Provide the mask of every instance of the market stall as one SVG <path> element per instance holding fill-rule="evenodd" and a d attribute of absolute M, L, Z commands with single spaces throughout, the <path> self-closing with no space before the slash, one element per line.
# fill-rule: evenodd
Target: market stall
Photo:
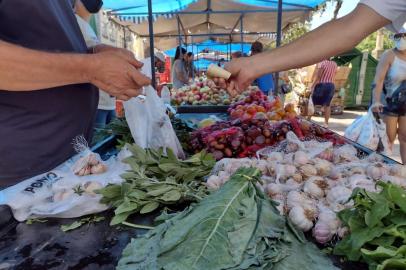
<path fill-rule="evenodd" d="M 24 269 L 134 269 L 148 265 L 147 269 L 156 269 L 155 264 L 164 265 L 169 269 L 178 269 L 171 263 L 180 262 L 191 266 L 196 258 L 197 269 L 242 269 L 243 265 L 274 265 L 276 269 L 291 269 L 299 266 L 303 269 L 367 269 L 368 265 L 393 265 L 402 263 L 402 248 L 395 240 L 401 237 L 403 203 L 399 199 L 405 194 L 406 180 L 403 167 L 391 160 L 319 126 L 297 117 L 291 105 L 283 107 L 279 100 L 272 100 L 252 88 L 249 95 L 231 105 L 225 118 L 197 124 L 181 115 L 172 116 L 171 124 L 186 153 L 184 160 L 178 159 L 174 152 L 141 148 L 133 143 L 140 139 L 132 135 L 129 114 L 127 120 L 117 120 L 110 126 L 109 137 L 92 148 L 93 153 L 99 153 L 108 167 L 106 173 L 77 177 L 85 179 L 82 187 L 76 187 L 73 194 L 64 190 L 61 198 L 53 194 L 51 201 L 57 199 L 67 203 L 70 199 L 82 196 L 103 199 L 99 202 L 113 208 L 98 214 L 81 216 L 80 212 L 74 214 L 79 218 L 60 218 L 48 217 L 36 207 L 36 214 L 22 219 L 17 204 L 12 205 L 13 213 L 2 207 L 0 243 L 0 256 L 3 268 Z M 110 173 L 121 167 L 121 163 L 129 165 L 117 173 L 121 181 L 90 190 L 88 182 L 111 177 Z M 386 208 L 376 212 L 371 220 L 368 213 L 376 203 L 384 203 Z M 215 260 L 212 266 L 203 258 L 220 253 L 224 260 Z M 172 245 L 171 234 L 187 234 L 179 239 L 182 244 Z M 232 262 L 225 255 L 229 252 L 239 252 L 240 259 Z M 312 242 L 317 243 L 319 248 L 329 248 L 333 251 L 328 259 Z M 361 238 L 370 228 L 378 233 L 371 238 Z M 171 253 L 163 253 L 159 245 L 170 245 Z M 366 214 L 366 224 L 351 219 Z M 239 215 L 235 215 L 223 206 L 228 204 L 238 211 Z M 130 144 L 125 158 L 120 160 L 126 143 Z M 229 243 L 224 251 L 224 242 L 217 237 L 225 237 Z M 384 258 L 377 255 L 383 248 L 386 253 Z M 118 154 L 118 163 L 108 162 Z M 206 219 L 220 222 L 203 224 Z M 155 251 L 154 255 L 144 254 L 151 249 Z M 47 199 L 36 204 L 53 203 Z M 210 241 L 211 248 L 206 250 L 206 241 Z M 211 114 L 201 114 L 200 118 L 208 118 Z M 21 222 L 17 222 L 11 215 L 17 216 Z M 212 238 L 218 227 L 222 229 Z M 279 250 L 278 257 L 271 250 Z M 358 211 L 357 216 L 352 216 L 352 211 Z M 274 233 L 262 235 L 265 230 Z M 258 222 L 263 228 L 254 226 Z"/>
<path fill-rule="evenodd" d="M 145 87 L 145 96 L 134 98 L 124 103 L 125 117 L 114 121 L 104 130 L 100 130 L 99 138 L 90 149 L 82 137 L 75 138 L 74 145 L 77 154 L 56 168 L 0 191 L 0 269 L 181 269 L 275 269 L 279 270 L 388 269 L 405 269 L 406 170 L 402 165 L 316 124 L 299 117 L 292 103 L 284 105 L 278 97 L 267 97 L 254 86 L 239 94 L 232 83 L 227 83 L 226 71 L 215 68 L 217 75 L 201 79 L 170 95 L 175 105 L 226 107 L 221 113 L 201 110 L 186 114 L 174 110 L 160 98 L 152 87 Z M 308 10 L 308 6 L 295 3 L 289 12 Z M 176 7 L 181 10 L 201 2 L 191 2 Z M 216 13 L 206 12 L 202 15 L 217 18 Z M 152 6 L 149 0 L 149 19 L 152 20 Z M 261 5 L 274 7 L 276 3 L 271 1 Z M 378 144 L 380 139 L 372 136 L 371 140 Z M 220 1 L 212 7 L 221 8 Z"/>

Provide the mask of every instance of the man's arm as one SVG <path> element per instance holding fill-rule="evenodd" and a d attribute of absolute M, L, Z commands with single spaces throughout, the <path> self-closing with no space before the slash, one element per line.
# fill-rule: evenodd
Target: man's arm
<path fill-rule="evenodd" d="M 65 85 L 83 83 L 92 83 L 107 92 L 121 99 L 126 100 L 133 96 L 138 95 L 141 87 L 150 83 L 149 79 L 141 74 L 138 69 L 143 65 L 133 57 L 124 54 L 119 50 L 114 50 L 104 51 L 89 55 L 85 54 L 55 53 L 51 53 L 33 50 L 8 43 L 0 41 L 0 89 L 11 91 L 28 91 L 37 90 Z"/>
<path fill-rule="evenodd" d="M 0 41 L 0 89 L 13 91 L 36 90 L 64 85 L 79 83 L 84 83 L 88 82 L 87 73 L 87 68 L 89 64 L 90 57 L 86 55 L 74 54 L 59 54 L 42 52 L 28 49 Z"/>
<path fill-rule="evenodd" d="M 267 73 L 277 72 L 310 65 L 353 48 L 357 44 L 363 39 L 371 33 L 390 23 L 390 21 L 365 5 L 359 4 L 354 11 L 343 17 L 325 24 L 301 37 L 297 40 L 285 46 L 247 58 L 239 58 L 229 63 L 226 67 L 233 75 L 237 82 L 240 89 L 244 89 L 251 83 L 253 79 Z"/>

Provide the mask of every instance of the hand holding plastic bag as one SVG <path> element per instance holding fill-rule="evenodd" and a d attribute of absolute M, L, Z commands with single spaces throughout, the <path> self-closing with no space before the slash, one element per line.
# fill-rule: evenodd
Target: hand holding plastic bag
<path fill-rule="evenodd" d="M 176 155 L 181 158 L 184 158 L 184 153 L 167 114 L 166 113 L 166 106 L 153 88 L 149 86 L 146 89 L 146 97 L 144 98 L 139 97 L 130 99 L 124 103 L 126 118 L 133 137 L 136 144 L 143 148 L 150 148 L 155 149 L 163 147 L 164 148 L 171 148 Z"/>
<path fill-rule="evenodd" d="M 382 143 L 383 149 L 383 153 L 387 155 L 390 153 L 389 142 L 388 137 L 386 131 L 386 125 L 381 120 L 377 120 L 370 108 L 367 114 L 357 119 L 346 129 L 344 136 L 370 149 L 375 151 L 380 150 L 378 146 Z"/>

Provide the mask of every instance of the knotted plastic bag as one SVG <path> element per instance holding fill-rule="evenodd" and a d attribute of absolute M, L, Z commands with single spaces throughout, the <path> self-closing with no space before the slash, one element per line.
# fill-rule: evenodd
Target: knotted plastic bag
<path fill-rule="evenodd" d="M 136 144 L 143 148 L 150 148 L 154 149 L 163 148 L 171 148 L 176 155 L 180 158 L 184 158 L 185 156 L 181 146 L 173 128 L 169 117 L 166 113 L 166 106 L 153 88 L 149 85 L 145 90 L 146 96 L 133 98 L 128 101 L 124 102 L 124 105 L 126 117 L 132 135 Z"/>

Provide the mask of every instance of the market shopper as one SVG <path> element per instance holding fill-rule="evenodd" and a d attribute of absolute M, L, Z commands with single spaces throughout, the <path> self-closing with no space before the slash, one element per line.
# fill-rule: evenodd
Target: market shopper
<path fill-rule="evenodd" d="M 253 84 L 255 85 L 266 95 L 272 94 L 274 90 L 274 79 L 272 74 L 268 73 L 261 76 L 255 79 Z M 251 46 L 251 56 L 254 56 L 258 54 L 263 52 L 263 45 L 260 41 L 255 41 Z"/>
<path fill-rule="evenodd" d="M 82 134 L 90 141 L 98 100 L 98 91 L 92 84 L 125 101 L 139 94 L 141 87 L 150 83 L 149 79 L 141 74 L 138 70 L 143 65 L 130 53 L 121 49 L 97 46 L 91 50 L 94 54 L 89 54 L 74 14 L 71 1 L 67 0 L 52 1 L 44 0 L 29 1 L 25 0 L 0 0 L 0 90 L 0 141 L 0 187 L 5 187 L 55 168 L 73 155 L 72 139 Z"/>
<path fill-rule="evenodd" d="M 92 14 L 95 14 L 99 12 L 102 6 L 102 1 L 88 0 L 74 0 L 74 8 L 77 21 L 86 43 L 87 48 L 92 48 L 96 46 L 101 44 L 101 43 L 95 32 L 89 23 Z M 96 128 L 103 128 L 113 120 L 116 116 L 115 112 L 116 104 L 116 98 L 113 96 L 100 89 L 99 90 L 99 99 L 96 116 L 95 125 Z"/>
<path fill-rule="evenodd" d="M 334 96 L 335 90 L 334 80 L 337 69 L 337 64 L 333 61 L 329 60 L 325 60 L 317 64 L 315 72 L 315 76 L 311 88 L 312 92 L 311 96 L 314 106 L 323 106 L 324 118 L 324 127 L 328 128 L 329 119 L 331 115 L 331 102 Z M 308 115 L 310 121 L 311 116 L 312 115 Z"/>
<path fill-rule="evenodd" d="M 173 87 L 174 89 L 178 89 L 182 87 L 187 84 L 189 80 L 186 68 L 187 54 L 186 55 L 187 52 L 185 48 L 177 47 L 176 51 L 173 65 L 172 70 L 172 79 Z"/>
<path fill-rule="evenodd" d="M 381 58 L 377 67 L 373 89 L 373 104 L 371 108 L 374 112 L 383 113 L 386 125 L 386 129 L 391 149 L 397 136 L 400 144 L 400 153 L 403 164 L 406 164 L 406 99 L 400 96 L 406 96 L 406 28 L 403 28 L 400 32 L 394 35 L 395 44 L 396 44 L 395 48 L 390 50 L 385 51 Z"/>
<path fill-rule="evenodd" d="M 186 67 L 188 75 L 188 78 L 193 80 L 195 77 L 197 73 L 196 66 L 195 68 L 194 61 L 194 56 L 192 52 L 188 52 L 187 55 Z"/>
<path fill-rule="evenodd" d="M 349 14 L 339 19 L 331 21 L 310 32 L 293 42 L 285 46 L 247 58 L 241 58 L 231 61 L 225 68 L 231 72 L 240 90 L 246 89 L 255 79 L 265 74 L 297 68 L 310 65 L 351 49 L 367 36 L 377 30 L 386 25 L 391 30 L 395 32 L 401 29 L 402 25 L 406 20 L 406 1 L 402 0 L 361 0 L 355 9 Z"/>
<path fill-rule="evenodd" d="M 165 70 L 165 63 L 166 61 L 165 56 L 162 52 L 156 51 L 154 54 L 154 67 L 159 73 L 163 73 Z M 141 70 L 143 74 L 150 78 L 152 78 L 151 59 L 151 57 L 148 57 L 140 61 L 144 64 Z"/>

